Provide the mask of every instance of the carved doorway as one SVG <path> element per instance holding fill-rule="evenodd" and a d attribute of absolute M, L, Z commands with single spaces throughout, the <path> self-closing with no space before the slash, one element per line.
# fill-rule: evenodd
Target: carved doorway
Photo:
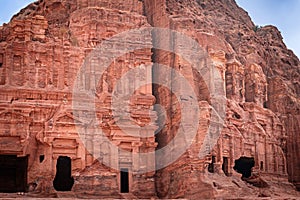
<path fill-rule="evenodd" d="M 237 171 L 237 172 L 242 174 L 242 178 L 249 178 L 251 175 L 252 166 L 253 168 L 255 165 L 255 161 L 253 157 L 241 157 L 237 160 L 235 160 L 235 163 L 234 170 Z"/>
<path fill-rule="evenodd" d="M 229 167 L 228 157 L 223 157 L 222 169 L 225 175 L 228 176 L 229 176 L 229 171 L 228 167 Z"/>
<path fill-rule="evenodd" d="M 121 189 L 121 193 L 128 193 L 129 191 L 129 178 L 128 169 L 126 168 L 122 168 L 121 171 L 120 177 Z"/>
<path fill-rule="evenodd" d="M 27 175 L 28 157 L 18 157 L 15 155 L 0 155 L 0 192 L 10 193 L 19 192 L 26 192 L 27 180 Z"/>
<path fill-rule="evenodd" d="M 53 187 L 54 185 L 55 190 L 60 191 L 71 191 L 72 188 L 74 183 L 74 179 L 71 175 L 71 160 L 69 157 L 65 156 L 60 156 L 57 161 L 56 170 L 56 174 L 55 178 L 53 182 Z"/>
<path fill-rule="evenodd" d="M 214 167 L 216 167 L 214 165 L 216 161 L 216 156 L 212 156 L 211 164 L 210 162 L 208 166 L 208 170 L 210 173 L 214 173 L 215 171 Z"/>

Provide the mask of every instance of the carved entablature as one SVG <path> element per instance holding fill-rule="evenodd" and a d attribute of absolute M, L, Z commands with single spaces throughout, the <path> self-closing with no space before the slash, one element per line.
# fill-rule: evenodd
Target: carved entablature
<path fill-rule="evenodd" d="M 76 139 L 66 138 L 54 138 L 53 143 L 52 141 L 53 154 L 53 158 L 57 159 L 58 157 L 63 155 L 64 156 L 68 156 L 74 159 L 78 158 L 77 151 L 77 147 L 78 149 L 79 144 Z"/>
<path fill-rule="evenodd" d="M 27 145 L 30 145 L 29 142 L 31 136 L 29 130 L 29 126 L 32 120 L 28 117 L 17 111 L 6 110 L 1 112 L 0 113 L 0 149 L 2 154 L 12 154 L 23 155 L 27 154 L 25 153 Z"/>
<path fill-rule="evenodd" d="M 1 135 L 14 136 L 18 136 L 24 139 L 25 138 L 28 136 L 29 125 L 31 121 L 31 119 L 27 116 L 25 116 L 18 112 L 14 111 L 5 111 L 0 113 L 0 128 L 1 132 L 0 133 Z"/>

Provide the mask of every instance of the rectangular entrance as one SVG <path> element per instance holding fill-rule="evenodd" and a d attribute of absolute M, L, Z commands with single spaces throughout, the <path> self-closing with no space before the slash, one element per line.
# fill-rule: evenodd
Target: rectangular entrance
<path fill-rule="evenodd" d="M 128 169 L 126 168 L 122 168 L 121 171 L 120 178 L 121 186 L 120 190 L 121 188 L 121 193 L 128 193 L 129 191 L 129 180 Z"/>
<path fill-rule="evenodd" d="M 27 173 L 28 157 L 18 157 L 15 155 L 0 155 L 0 192 L 10 193 L 17 192 L 26 192 L 27 180 Z"/>
<path fill-rule="evenodd" d="M 228 157 L 223 157 L 223 161 L 222 168 L 223 171 L 226 176 L 229 176 L 228 166 L 229 167 Z"/>

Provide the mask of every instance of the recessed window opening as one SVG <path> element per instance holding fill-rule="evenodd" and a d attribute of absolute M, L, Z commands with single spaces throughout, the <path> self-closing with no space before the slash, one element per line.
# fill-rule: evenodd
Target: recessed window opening
<path fill-rule="evenodd" d="M 44 155 L 40 155 L 39 160 L 41 164 L 44 160 L 45 156 Z"/>

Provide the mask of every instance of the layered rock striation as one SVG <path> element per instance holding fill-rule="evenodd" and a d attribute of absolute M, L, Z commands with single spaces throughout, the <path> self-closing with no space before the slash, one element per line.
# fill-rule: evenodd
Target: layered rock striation
<path fill-rule="evenodd" d="M 287 183 L 287 179 L 300 190 L 299 148 L 300 128 L 300 71 L 299 60 L 285 45 L 277 28 L 272 26 L 257 28 L 246 13 L 232 0 L 195 0 L 189 1 L 175 0 L 39 0 L 23 9 L 6 24 L 0 27 L 0 161 L 8 175 L 0 175 L 4 180 L 17 179 L 0 186 L 1 192 L 15 192 L 31 190 L 42 193 L 53 193 L 57 190 L 70 190 L 79 197 L 83 195 L 95 195 L 102 198 L 205 198 L 256 195 L 255 190 L 239 180 L 236 171 L 243 172 L 243 179 L 257 187 L 269 185 L 273 188 L 281 188 L 275 181 L 286 183 L 282 196 L 294 189 Z M 179 36 L 174 37 L 172 30 L 184 35 L 197 43 L 201 49 L 201 61 L 195 64 L 179 53 L 192 56 L 196 47 L 187 42 L 183 44 Z M 225 109 L 224 122 L 214 121 L 214 111 L 219 110 L 223 104 Z M 176 73 L 180 73 L 195 93 L 195 97 L 189 95 Z M 194 138 L 187 138 L 185 133 L 196 128 Z M 159 150 L 171 144 L 171 150 L 158 154 Z M 238 159 L 246 166 L 242 169 L 235 165 Z M 200 109 L 182 110 L 183 105 Z M 178 156 L 177 148 L 185 148 L 184 152 Z M 163 165 L 165 159 L 174 160 L 167 165 Z M 162 66 L 167 66 L 175 71 L 168 71 Z M 130 38 L 122 34 L 130 31 Z M 16 176 L 14 165 L 20 170 Z M 250 160 L 254 167 L 248 170 Z M 108 45 L 99 50 L 102 44 Z M 168 30 L 163 33 L 156 30 Z M 113 104 L 116 98 L 118 105 Z M 166 80 L 165 85 L 159 83 Z"/>

